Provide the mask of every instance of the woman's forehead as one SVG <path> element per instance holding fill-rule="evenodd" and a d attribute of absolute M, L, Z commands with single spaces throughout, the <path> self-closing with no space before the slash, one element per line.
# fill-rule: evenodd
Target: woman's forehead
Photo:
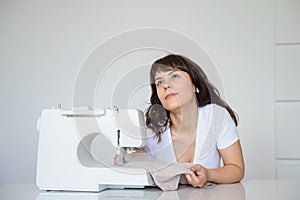
<path fill-rule="evenodd" d="M 170 74 L 176 71 L 180 71 L 182 70 L 175 69 L 170 67 L 167 71 L 167 69 L 160 70 L 162 69 L 157 69 L 155 73 L 155 77 L 166 74 Z"/>
<path fill-rule="evenodd" d="M 190 79 L 191 79 L 190 75 L 186 72 L 182 70 L 178 69 L 170 68 L 169 70 L 165 71 L 157 70 L 155 74 L 154 79 L 157 79 L 168 75 L 172 75 L 174 71 L 175 72 L 178 72 L 182 74 L 185 78 Z"/>

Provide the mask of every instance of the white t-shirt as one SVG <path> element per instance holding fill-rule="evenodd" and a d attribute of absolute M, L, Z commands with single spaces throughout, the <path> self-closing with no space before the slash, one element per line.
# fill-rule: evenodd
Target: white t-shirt
<path fill-rule="evenodd" d="M 194 164 L 199 164 L 206 168 L 211 169 L 220 167 L 220 162 L 221 158 L 218 149 L 223 149 L 231 145 L 239 139 L 237 129 L 233 120 L 227 110 L 224 108 L 215 104 L 210 104 L 203 107 L 198 108 L 198 119 L 196 141 L 195 149 L 195 153 L 193 161 Z M 177 162 L 173 146 L 169 127 L 161 136 L 161 141 L 158 143 L 154 132 L 150 129 L 147 130 L 147 144 L 143 150 L 155 158 L 163 162 L 171 163 L 175 163 Z"/>

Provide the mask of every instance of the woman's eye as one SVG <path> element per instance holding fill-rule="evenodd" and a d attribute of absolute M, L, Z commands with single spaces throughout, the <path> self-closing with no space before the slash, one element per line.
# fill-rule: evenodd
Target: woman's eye
<path fill-rule="evenodd" d="M 156 86 L 160 86 L 162 83 L 162 81 L 157 81 L 156 84 Z"/>
<path fill-rule="evenodd" d="M 178 74 L 173 74 L 172 77 L 172 79 L 175 79 L 180 77 L 180 75 Z"/>

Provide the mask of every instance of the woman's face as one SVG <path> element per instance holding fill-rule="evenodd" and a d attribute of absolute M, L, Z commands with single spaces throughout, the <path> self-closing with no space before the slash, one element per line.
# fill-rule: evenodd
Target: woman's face
<path fill-rule="evenodd" d="M 187 105 L 196 103 L 195 88 L 188 73 L 180 70 L 174 69 L 170 69 L 172 70 L 164 72 L 162 71 L 157 71 L 155 75 L 155 83 L 158 96 L 160 101 L 165 109 L 171 112 L 173 111 L 177 111 Z"/>

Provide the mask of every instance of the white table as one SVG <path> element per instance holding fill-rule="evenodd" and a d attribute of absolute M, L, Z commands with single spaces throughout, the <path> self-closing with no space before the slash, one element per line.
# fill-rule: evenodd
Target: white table
<path fill-rule="evenodd" d="M 222 185 L 214 185 L 207 188 L 196 188 L 186 185 L 181 185 L 177 191 L 171 191 L 163 192 L 157 187 L 141 189 L 110 189 L 98 193 L 88 192 L 77 192 L 55 191 L 45 192 L 47 191 L 39 191 L 35 184 L 8 184 L 0 185 L 0 200 L 64 200 L 73 199 L 88 200 L 111 199 L 115 200 L 122 199 L 132 199 L 136 200 L 145 199 L 157 199 L 162 200 L 166 199 L 170 200 L 189 199 L 201 199 L 205 200 L 209 199 L 218 200 L 250 200 L 269 199 L 276 200 L 274 199 L 293 200 L 300 200 L 300 181 L 274 180 L 248 180 L 241 183 Z"/>

